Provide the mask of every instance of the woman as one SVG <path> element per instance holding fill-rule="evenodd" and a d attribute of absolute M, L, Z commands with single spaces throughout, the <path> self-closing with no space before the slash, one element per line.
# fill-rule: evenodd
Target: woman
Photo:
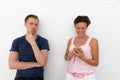
<path fill-rule="evenodd" d="M 95 76 L 94 67 L 98 66 L 99 62 L 99 51 L 98 40 L 87 35 L 86 32 L 87 29 L 90 23 L 91 23 L 89 18 L 86 16 L 77 16 L 75 20 L 74 19 L 74 24 L 77 35 L 77 36 L 72 38 L 68 40 L 68 43 L 66 51 L 65 58 L 66 61 L 70 61 L 69 64 L 66 77 L 66 80 L 89 80 L 87 79 L 91 80 L 95 80 Z"/>

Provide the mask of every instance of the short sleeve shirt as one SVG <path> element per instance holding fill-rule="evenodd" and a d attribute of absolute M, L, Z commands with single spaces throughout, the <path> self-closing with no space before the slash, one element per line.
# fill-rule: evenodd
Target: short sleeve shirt
<path fill-rule="evenodd" d="M 25 38 L 25 34 L 24 36 L 17 38 L 13 41 L 12 46 L 10 50 L 11 51 L 13 51 L 18 52 L 18 56 L 19 54 L 18 59 L 19 61 L 28 62 L 36 62 L 36 57 L 35 59 L 34 53 L 31 46 L 27 40 Z M 21 70 L 17 70 L 16 77 L 39 77 L 43 76 L 44 71 L 44 67 L 32 67 L 34 68 L 30 68 Z M 37 45 L 38 46 L 40 50 L 45 50 L 43 49 L 49 50 L 49 47 L 48 40 L 38 35 L 35 41 L 36 41 Z"/>

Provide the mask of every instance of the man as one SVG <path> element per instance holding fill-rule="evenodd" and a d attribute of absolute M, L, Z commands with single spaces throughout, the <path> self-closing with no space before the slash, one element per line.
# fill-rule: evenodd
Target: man
<path fill-rule="evenodd" d="M 25 24 L 24 24 L 26 28 L 27 32 L 24 36 L 20 37 L 17 38 L 13 41 L 12 46 L 10 50 L 9 61 L 9 65 L 10 69 L 17 69 L 17 71 L 16 75 L 15 80 L 44 80 L 44 67 L 46 64 L 48 56 L 49 45 L 47 39 L 44 38 L 38 35 L 37 32 L 39 23 L 39 19 L 36 15 L 32 14 L 28 15 L 27 15 L 25 19 Z"/>

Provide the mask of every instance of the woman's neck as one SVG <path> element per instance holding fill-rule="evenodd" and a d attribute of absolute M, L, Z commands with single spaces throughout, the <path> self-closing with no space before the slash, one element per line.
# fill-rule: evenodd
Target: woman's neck
<path fill-rule="evenodd" d="M 86 35 L 82 36 L 77 36 L 78 39 L 84 39 L 89 37 Z"/>

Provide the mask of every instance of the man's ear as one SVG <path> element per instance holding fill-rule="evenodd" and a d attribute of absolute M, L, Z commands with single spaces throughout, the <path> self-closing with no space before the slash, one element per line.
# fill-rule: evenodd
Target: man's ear
<path fill-rule="evenodd" d="M 24 23 L 25 28 L 26 27 L 26 23 Z"/>

